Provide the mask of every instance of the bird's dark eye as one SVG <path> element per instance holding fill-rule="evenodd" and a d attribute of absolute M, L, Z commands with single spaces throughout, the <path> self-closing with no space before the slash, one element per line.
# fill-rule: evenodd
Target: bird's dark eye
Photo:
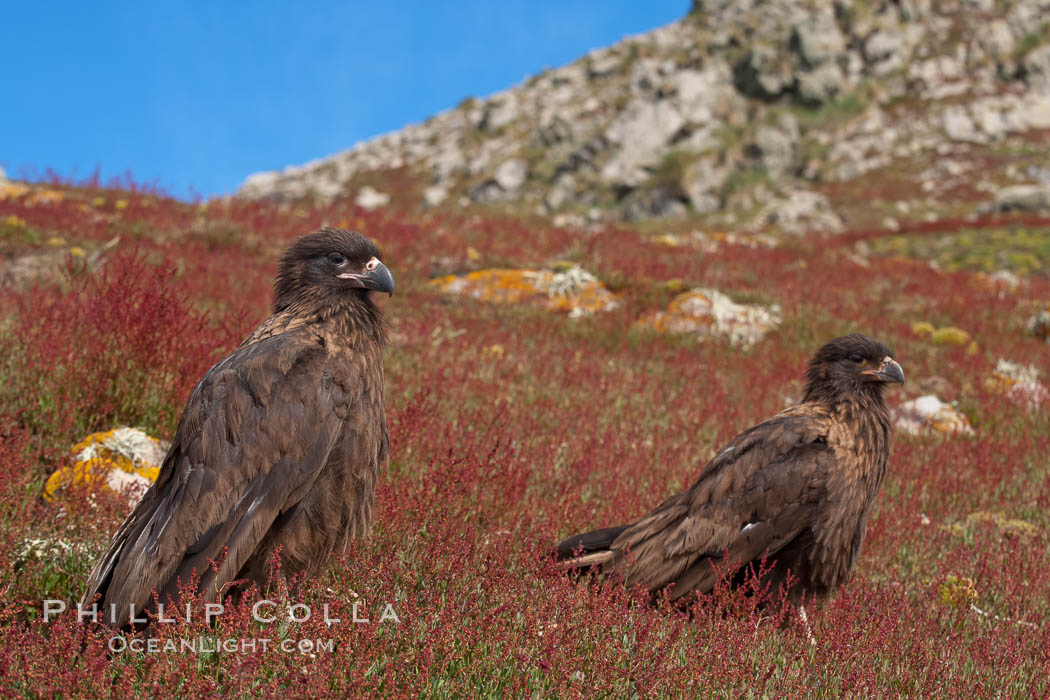
<path fill-rule="evenodd" d="M 328 255 L 328 259 L 333 265 L 340 266 L 344 265 L 346 262 L 345 256 L 337 252 L 333 252 Z"/>
<path fill-rule="evenodd" d="M 863 357 L 859 355 L 852 355 L 849 359 L 853 362 L 857 364 L 862 364 L 864 361 Z"/>

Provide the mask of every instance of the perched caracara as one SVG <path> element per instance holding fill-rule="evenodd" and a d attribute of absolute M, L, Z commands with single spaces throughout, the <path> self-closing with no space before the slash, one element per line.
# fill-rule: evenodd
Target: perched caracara
<path fill-rule="evenodd" d="M 233 580 L 267 583 L 273 552 L 280 547 L 281 574 L 315 573 L 334 551 L 343 551 L 350 540 L 365 534 L 371 522 L 375 482 L 388 457 L 382 360 L 384 321 L 369 292 L 393 293 L 394 282 L 375 245 L 359 233 L 327 228 L 298 238 L 283 255 L 276 280 L 273 313 L 234 352 L 211 368 L 192 391 L 157 479 L 115 535 L 106 553 L 93 569 L 81 605 L 88 610 L 98 595 L 99 617 L 116 629 L 125 626 L 158 596 L 161 603 L 177 598 L 178 586 L 199 575 L 198 589 L 209 601 L 221 598 Z"/>
<path fill-rule="evenodd" d="M 644 585 L 654 593 L 665 590 L 670 600 L 678 600 L 693 592 L 710 592 L 717 580 L 713 562 L 751 563 L 767 557 L 773 568 L 766 579 L 774 591 L 790 574 L 798 581 L 791 591 L 792 600 L 826 595 L 846 580 L 860 549 L 874 500 L 884 476 L 891 447 L 892 423 L 882 395 L 887 383 L 903 383 L 904 374 L 888 346 L 856 333 L 833 340 L 822 347 L 809 364 L 804 400 L 736 437 L 709 462 L 692 488 L 672 497 L 636 522 L 571 537 L 558 544 L 557 553 L 569 568 L 582 569 L 598 565 L 602 573 L 617 573 L 627 586 Z"/>

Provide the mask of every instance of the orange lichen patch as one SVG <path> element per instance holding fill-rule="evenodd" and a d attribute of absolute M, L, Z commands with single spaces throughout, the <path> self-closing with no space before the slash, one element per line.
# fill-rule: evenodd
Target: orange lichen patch
<path fill-rule="evenodd" d="M 759 248 L 770 249 L 776 247 L 777 239 L 766 234 L 734 232 L 710 232 L 694 231 L 691 235 L 693 245 L 703 251 L 713 251 L 726 245 L 737 245 L 752 248 Z"/>
<path fill-rule="evenodd" d="M 0 181 L 0 200 L 8 198 L 13 198 L 21 196 L 27 193 L 30 189 L 28 186 L 21 183 L 5 181 Z"/>
<path fill-rule="evenodd" d="M 1021 281 L 1016 274 L 1007 270 L 1001 270 L 990 274 L 982 272 L 978 272 L 973 275 L 971 279 L 972 283 L 978 288 L 988 291 L 1005 293 L 1015 291 L 1020 286 Z"/>
<path fill-rule="evenodd" d="M 1050 391 L 1039 380 L 1039 370 L 1031 365 L 1023 365 L 1000 359 L 994 372 L 984 381 L 984 385 L 987 390 L 996 393 L 1005 394 L 1013 400 L 1031 409 L 1037 408 L 1044 402 L 1050 399 Z"/>
<path fill-rule="evenodd" d="M 26 198 L 25 203 L 30 206 L 50 205 L 60 202 L 66 197 L 61 191 L 48 188 L 33 188 Z"/>
<path fill-rule="evenodd" d="M 431 280 L 430 285 L 443 293 L 462 295 L 488 302 L 508 304 L 537 303 L 552 311 L 565 312 L 574 317 L 614 309 L 620 301 L 595 277 L 577 266 L 562 270 L 488 269 L 475 271 L 461 276 L 450 275 Z"/>
<path fill-rule="evenodd" d="M 103 488 L 119 494 L 126 494 L 134 504 L 156 479 L 167 448 L 165 444 L 140 430 L 129 428 L 120 428 L 113 430 L 91 434 L 75 445 L 72 450 L 76 460 L 72 466 L 62 467 L 51 475 L 45 484 L 43 498 L 51 502 L 59 492 L 71 486 L 83 484 L 93 488 Z"/>
<path fill-rule="evenodd" d="M 639 320 L 637 325 L 652 328 L 660 332 L 689 333 L 704 337 L 719 336 L 727 338 L 734 345 L 751 346 L 780 323 L 779 309 L 775 306 L 771 307 L 756 305 L 737 304 L 720 292 L 710 289 L 695 289 L 675 297 L 670 303 L 666 311 L 656 312 Z"/>
<path fill-rule="evenodd" d="M 901 404 L 897 409 L 895 424 L 901 431 L 916 435 L 920 434 L 939 433 L 944 435 L 957 433 L 972 435 L 974 432 L 966 416 L 958 411 L 950 404 L 943 402 L 936 396 L 931 394 Z"/>
<path fill-rule="evenodd" d="M 546 297 L 546 293 L 540 290 L 538 276 L 544 275 L 544 271 L 535 271 L 515 269 L 486 269 L 472 272 L 462 276 L 450 275 L 433 279 L 429 284 L 444 293 L 469 296 L 486 302 L 516 304 L 530 301 L 539 296 Z"/>
<path fill-rule="evenodd" d="M 713 252 L 726 245 L 738 245 L 753 248 L 772 248 L 776 246 L 776 239 L 768 235 L 731 232 L 712 232 L 694 231 L 686 235 L 671 233 L 660 234 L 650 239 L 652 242 L 670 247 L 679 247 L 688 246 L 706 252 Z"/>
<path fill-rule="evenodd" d="M 0 200 L 25 196 L 24 203 L 30 206 L 47 205 L 60 202 L 65 198 L 65 194 L 59 190 L 42 186 L 31 186 L 24 183 L 0 180 Z"/>

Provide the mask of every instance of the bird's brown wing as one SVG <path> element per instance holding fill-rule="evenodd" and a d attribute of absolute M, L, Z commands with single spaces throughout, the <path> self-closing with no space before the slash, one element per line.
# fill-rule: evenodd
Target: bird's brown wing
<path fill-rule="evenodd" d="M 343 422 L 361 391 L 352 376 L 334 384 L 327 368 L 327 351 L 306 328 L 299 332 L 273 336 L 240 348 L 207 373 L 190 396 L 157 480 L 118 531 L 109 548 L 91 574 L 82 604 L 90 605 L 96 594 L 101 594 L 100 609 L 108 614 L 110 604 L 116 604 L 115 628 L 128 624 L 131 609 L 141 610 L 151 602 L 153 592 L 175 595 L 180 577 L 184 586 L 194 571 L 201 577 L 200 590 L 210 599 L 218 599 L 279 514 L 295 505 L 311 487 L 343 432 Z M 216 572 L 209 562 L 220 562 Z"/>
<path fill-rule="evenodd" d="M 729 562 L 748 562 L 767 553 L 773 555 L 807 528 L 816 516 L 826 492 L 827 475 L 836 461 L 826 442 L 829 426 L 825 416 L 788 411 L 739 435 L 709 463 L 693 487 L 673 497 L 619 534 L 611 545 L 607 564 L 598 555 L 589 555 L 594 562 L 621 572 L 627 585 L 646 584 L 652 591 L 674 583 L 669 597 L 677 598 L 695 589 L 708 592 L 716 579 L 710 560 L 727 554 Z"/>

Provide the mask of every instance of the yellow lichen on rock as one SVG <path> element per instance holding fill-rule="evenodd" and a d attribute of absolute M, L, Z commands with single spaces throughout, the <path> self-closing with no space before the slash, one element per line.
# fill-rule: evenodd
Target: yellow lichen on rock
<path fill-rule="evenodd" d="M 733 344 L 747 347 L 758 341 L 779 324 L 780 320 L 779 310 L 776 306 L 768 307 L 757 305 L 737 304 L 724 294 L 714 289 L 695 289 L 679 295 L 670 302 L 666 311 L 656 312 L 639 320 L 638 326 L 649 327 L 661 332 L 693 334 L 703 337 L 721 336 L 726 338 Z"/>
<path fill-rule="evenodd" d="M 432 279 L 430 285 L 442 293 L 467 296 L 486 302 L 506 304 L 537 303 L 552 311 L 565 312 L 574 317 L 610 310 L 617 307 L 620 301 L 596 277 L 574 265 L 559 270 L 487 269 L 471 272 L 461 276 L 451 275 Z"/>
<path fill-rule="evenodd" d="M 72 448 L 76 460 L 72 466 L 62 467 L 51 475 L 45 484 L 43 498 L 51 502 L 62 490 L 74 485 L 103 488 L 118 494 L 126 494 L 134 504 L 157 478 L 168 445 L 138 429 L 125 427 L 89 435 Z"/>

